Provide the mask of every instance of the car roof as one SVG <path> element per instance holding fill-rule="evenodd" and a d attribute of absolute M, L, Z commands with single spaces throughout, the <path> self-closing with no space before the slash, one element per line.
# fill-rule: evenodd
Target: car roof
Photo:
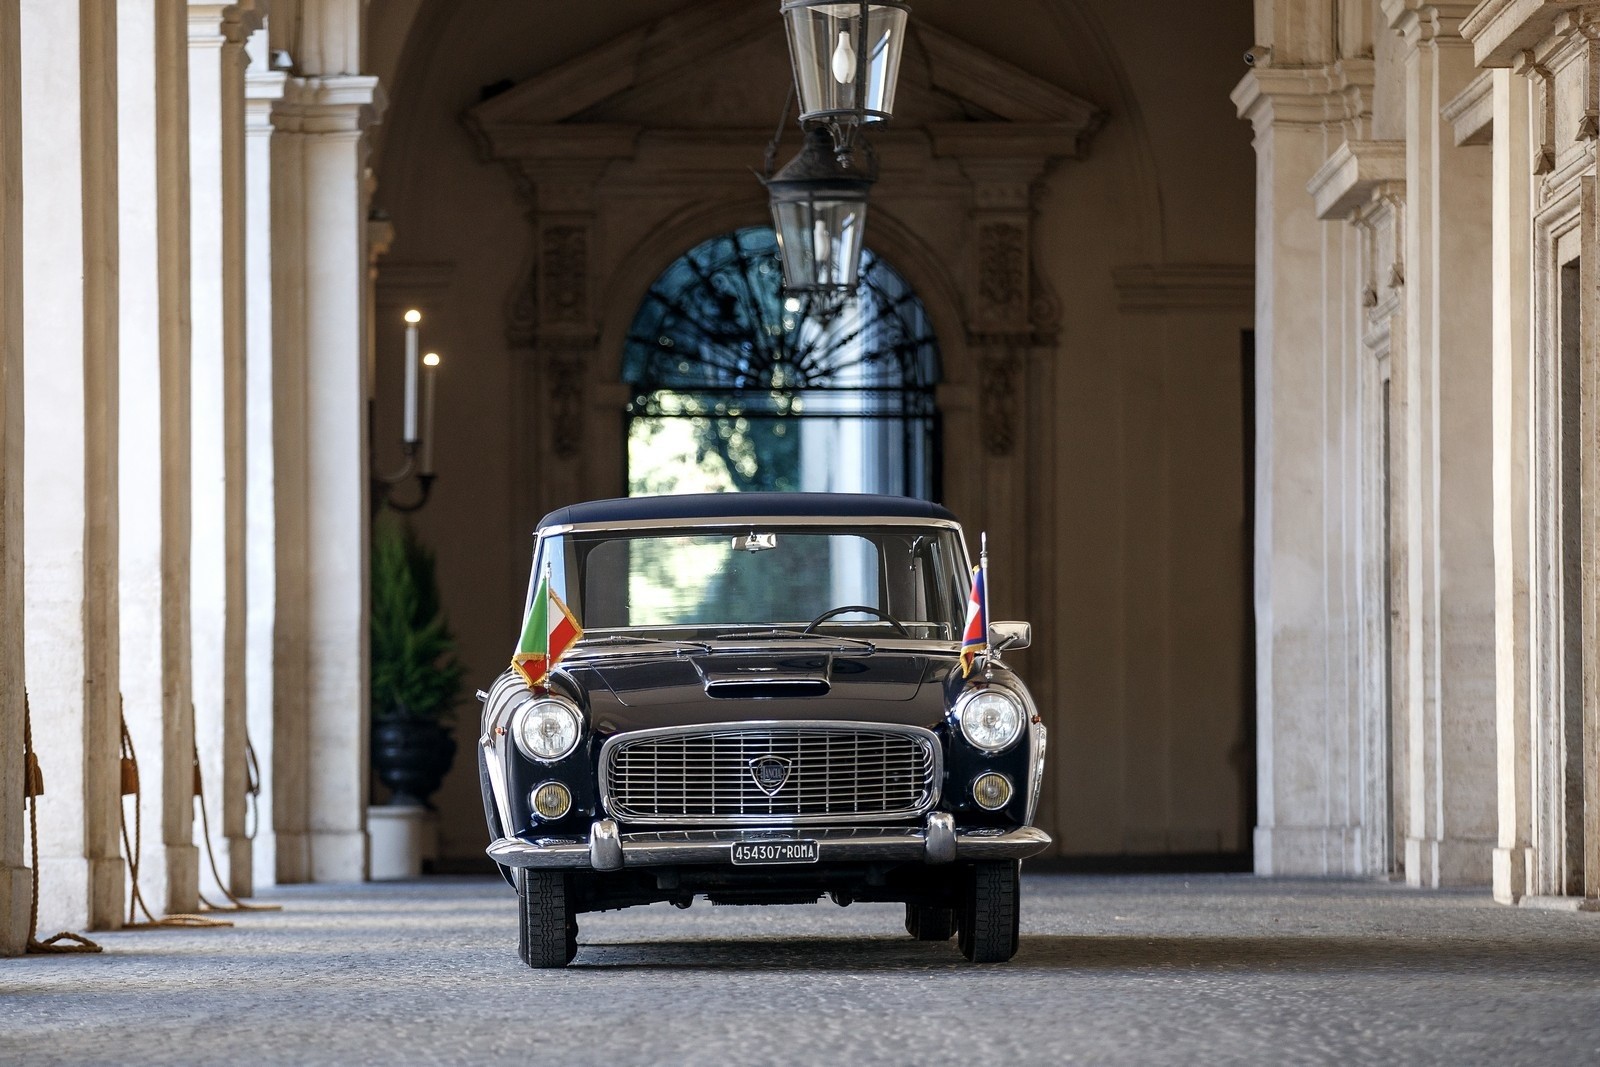
<path fill-rule="evenodd" d="M 735 518 L 909 518 L 957 522 L 954 514 L 938 504 L 906 497 L 866 494 L 822 493 L 767 493 L 753 492 L 646 496 L 589 501 L 560 508 L 546 515 L 537 526 L 539 530 L 560 526 L 597 523 L 627 524 L 655 520 Z"/>

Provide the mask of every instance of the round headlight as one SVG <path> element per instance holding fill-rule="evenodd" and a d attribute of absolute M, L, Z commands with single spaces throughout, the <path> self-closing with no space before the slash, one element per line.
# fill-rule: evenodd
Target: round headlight
<path fill-rule="evenodd" d="M 1018 701 L 1003 690 L 991 688 L 974 692 L 957 704 L 957 711 L 962 731 L 967 740 L 975 746 L 988 752 L 996 752 L 1012 744 L 1020 734 L 1024 723 L 1024 712 Z"/>
<path fill-rule="evenodd" d="M 1003 775 L 995 772 L 988 772 L 981 775 L 974 781 L 972 789 L 974 800 L 983 809 L 992 811 L 1004 807 L 1011 798 L 1014 789 L 1009 779 Z"/>
<path fill-rule="evenodd" d="M 540 785 L 531 793 L 531 806 L 538 816 L 546 820 L 555 820 L 561 818 L 570 810 L 572 802 L 570 791 L 562 783 L 551 781 Z"/>
<path fill-rule="evenodd" d="M 577 746 L 581 724 L 577 710 L 564 701 L 547 698 L 533 701 L 520 708 L 514 713 L 511 732 L 519 749 L 530 758 L 553 762 L 567 755 Z"/>

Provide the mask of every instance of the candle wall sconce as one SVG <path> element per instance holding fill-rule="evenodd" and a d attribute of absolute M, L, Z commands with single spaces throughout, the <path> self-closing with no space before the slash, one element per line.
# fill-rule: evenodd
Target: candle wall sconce
<path fill-rule="evenodd" d="M 402 430 L 403 465 L 391 475 L 377 471 L 374 458 L 371 498 L 374 512 L 385 506 L 400 512 L 415 512 L 427 504 L 435 477 L 433 452 L 436 387 L 441 358 L 437 352 L 420 353 L 420 333 L 421 313 L 413 308 L 405 313 L 404 404 Z M 413 480 L 417 484 L 410 499 L 403 499 L 399 491 Z"/>

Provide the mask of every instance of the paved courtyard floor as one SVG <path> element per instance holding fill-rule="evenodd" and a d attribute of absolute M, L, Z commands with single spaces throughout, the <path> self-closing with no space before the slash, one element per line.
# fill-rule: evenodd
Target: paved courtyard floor
<path fill-rule="evenodd" d="M 412 883 L 278 888 L 263 894 L 283 911 L 242 915 L 232 929 L 136 931 L 98 935 L 105 954 L 0 960 L 0 1064 L 328 1064 L 889 1064 L 1132 1063 L 1137 1064 L 1600 1063 L 1600 915 L 1497 907 L 1482 893 L 1427 893 L 1385 886 L 1260 880 L 1247 876 L 1089 877 L 1051 874 L 1026 877 L 1021 951 L 1010 965 L 972 968 L 950 945 L 915 943 L 903 934 L 897 905 L 653 908 L 585 916 L 576 962 L 565 971 L 530 971 L 517 960 L 513 895 L 500 881 L 439 878 Z"/>

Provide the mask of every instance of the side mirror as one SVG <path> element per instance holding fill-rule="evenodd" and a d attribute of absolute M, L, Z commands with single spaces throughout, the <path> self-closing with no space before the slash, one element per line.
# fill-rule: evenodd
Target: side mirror
<path fill-rule="evenodd" d="M 1000 621 L 990 625 L 990 642 L 995 652 L 1000 653 L 1008 650 L 1028 648 L 1031 644 L 1031 624 L 1023 621 Z"/>

